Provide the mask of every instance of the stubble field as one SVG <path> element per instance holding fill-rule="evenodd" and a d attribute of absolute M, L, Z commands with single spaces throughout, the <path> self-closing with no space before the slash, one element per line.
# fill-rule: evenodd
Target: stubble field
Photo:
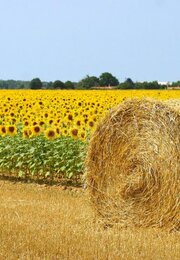
<path fill-rule="evenodd" d="M 170 259 L 176 260 L 180 259 L 180 251 L 179 234 L 176 232 L 168 232 L 164 230 L 156 229 L 121 229 L 116 226 L 112 228 L 105 228 L 99 223 L 91 209 L 86 191 L 78 188 L 70 190 L 68 188 L 64 190 L 62 186 L 57 186 L 51 187 L 34 184 L 15 183 L 0 180 L 0 187 L 0 259 L 84 259 L 90 260 L 98 259 L 106 259 L 110 260 L 119 259 L 125 260 L 132 259 Z"/>

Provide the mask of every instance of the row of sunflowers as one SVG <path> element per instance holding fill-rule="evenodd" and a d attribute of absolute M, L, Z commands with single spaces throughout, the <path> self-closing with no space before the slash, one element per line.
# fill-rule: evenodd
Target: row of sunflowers
<path fill-rule="evenodd" d="M 136 91 L 138 90 L 130 91 L 81 91 L 43 91 L 19 90 L 15 91 L 1 90 L 0 95 L 0 135 L 4 136 L 8 135 L 13 136 L 19 133 L 21 134 L 23 138 L 36 137 L 42 134 L 48 139 L 52 140 L 61 136 L 70 136 L 76 139 L 79 138 L 86 141 L 87 134 L 91 134 L 95 129 L 98 121 L 110 109 L 128 98 L 132 98 L 137 97 L 137 98 L 150 97 L 163 100 L 171 98 L 175 98 L 179 95 L 179 91 Z"/>
<path fill-rule="evenodd" d="M 74 179 L 80 181 L 84 171 L 84 163 L 88 142 L 98 123 L 111 108 L 130 98 L 142 98 L 147 97 L 161 100 L 174 99 L 180 98 L 180 91 L 171 90 L 153 91 L 131 90 L 127 91 L 117 90 L 102 91 L 92 90 L 94 91 L 42 90 L 35 91 L 29 90 L 0 90 L 0 175 L 11 176 L 15 176 L 28 179 L 47 179 L 51 180 Z"/>

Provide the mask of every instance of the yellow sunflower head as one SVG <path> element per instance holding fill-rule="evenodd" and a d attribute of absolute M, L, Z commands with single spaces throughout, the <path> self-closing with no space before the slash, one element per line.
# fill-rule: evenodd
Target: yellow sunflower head
<path fill-rule="evenodd" d="M 4 125 L 0 125 L 0 135 L 4 137 L 5 135 L 6 137 L 7 132 L 6 127 Z"/>
<path fill-rule="evenodd" d="M 49 129 L 46 129 L 45 134 L 46 138 L 50 140 L 54 140 L 57 136 L 56 129 L 51 128 L 47 128 Z"/>
<path fill-rule="evenodd" d="M 74 138 L 75 139 L 79 138 L 78 137 L 78 129 L 76 128 L 71 128 L 70 131 L 70 136 Z"/>
<path fill-rule="evenodd" d="M 40 126 L 38 125 L 33 125 L 35 126 L 31 127 L 32 134 L 33 136 L 37 136 L 41 134 L 42 131 Z"/>
<path fill-rule="evenodd" d="M 8 125 L 7 127 L 6 125 L 6 130 L 8 135 L 13 136 L 17 134 L 17 127 L 14 125 Z"/>
<path fill-rule="evenodd" d="M 32 130 L 28 127 L 24 127 L 22 131 L 23 137 L 24 138 L 28 138 L 32 136 Z"/>

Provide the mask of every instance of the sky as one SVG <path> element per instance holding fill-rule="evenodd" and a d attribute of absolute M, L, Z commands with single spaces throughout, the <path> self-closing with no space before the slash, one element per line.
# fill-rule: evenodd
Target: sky
<path fill-rule="evenodd" d="M 176 81 L 180 79 L 180 20 L 179 16 L 180 4 L 180 0 L 61 0 L 0 0 L 0 79 L 30 80 L 37 77 L 44 81 L 66 80 L 79 81 L 87 75 L 99 77 L 102 72 L 110 72 L 122 82 L 127 78 L 131 78 L 134 81 L 150 81 L 154 80 L 163 81 Z"/>

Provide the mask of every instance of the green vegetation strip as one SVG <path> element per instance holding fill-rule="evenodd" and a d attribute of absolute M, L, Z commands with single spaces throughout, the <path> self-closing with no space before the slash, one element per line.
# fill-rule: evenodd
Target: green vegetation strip
<path fill-rule="evenodd" d="M 0 176 L 7 176 L 18 177 L 26 179 L 43 179 L 48 181 L 59 180 L 72 180 L 76 182 L 81 182 L 83 172 L 84 168 L 84 161 L 86 150 L 87 144 L 79 140 L 75 140 L 70 137 L 63 137 L 50 141 L 46 139 L 42 136 L 37 137 L 28 139 L 24 139 L 19 136 L 12 137 L 8 136 L 6 137 L 0 137 Z"/>

